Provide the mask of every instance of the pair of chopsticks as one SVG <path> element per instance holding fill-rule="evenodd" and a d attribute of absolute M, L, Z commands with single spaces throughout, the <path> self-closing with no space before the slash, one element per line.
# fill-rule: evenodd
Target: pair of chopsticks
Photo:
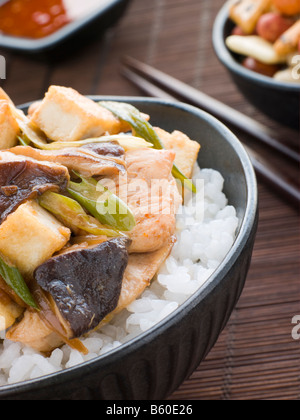
<path fill-rule="evenodd" d="M 213 115 L 224 122 L 230 124 L 236 128 L 249 135 L 257 141 L 266 145 L 272 150 L 277 152 L 282 156 L 299 165 L 300 161 L 300 155 L 296 152 L 278 141 L 272 137 L 272 133 L 265 126 L 245 115 L 225 104 L 170 76 L 146 64 L 140 62 L 130 57 L 125 57 L 123 60 L 122 74 L 135 85 L 149 96 L 169 100 L 181 100 L 196 106 Z M 269 163 L 250 147 L 245 146 L 256 172 L 262 179 L 279 193 L 281 197 L 287 200 L 299 210 L 300 208 L 300 191 L 277 171 L 271 167 Z"/>

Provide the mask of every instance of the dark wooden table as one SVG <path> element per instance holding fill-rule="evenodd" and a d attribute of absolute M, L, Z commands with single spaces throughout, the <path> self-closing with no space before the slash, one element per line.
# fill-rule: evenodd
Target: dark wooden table
<path fill-rule="evenodd" d="M 300 315 L 299 238 L 299 214 L 261 182 L 260 186 L 260 224 L 251 269 L 244 292 L 226 328 L 212 352 L 194 374 L 172 395 L 169 399 L 300 399 L 300 342 L 292 339 L 292 317 Z M 91 43 L 62 62 L 52 63 L 42 62 L 1 51 L 7 61 L 7 80 L 1 83 L 17 104 L 40 98 L 51 83 L 74 87 L 84 94 L 135 95 L 142 96 L 141 92 L 123 79 L 119 72 L 121 55 L 130 55 L 150 64 L 238 109 L 271 127 L 284 142 L 299 149 L 299 133 L 283 127 L 269 120 L 248 104 L 238 91 L 216 58 L 212 48 L 211 37 L 212 25 L 223 0 L 133 0 L 125 17 L 103 37 Z M 286 174 L 299 181 L 299 169 L 268 150 L 250 143 Z M 250 140 L 241 135 L 243 141 Z"/>

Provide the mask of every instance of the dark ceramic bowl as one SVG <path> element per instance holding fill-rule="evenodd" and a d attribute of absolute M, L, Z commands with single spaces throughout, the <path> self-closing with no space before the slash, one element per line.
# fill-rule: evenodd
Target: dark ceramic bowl
<path fill-rule="evenodd" d="M 0 47 L 40 57 L 52 58 L 59 58 L 77 49 L 83 45 L 88 41 L 103 34 L 108 28 L 117 22 L 119 18 L 123 15 L 131 0 L 107 0 L 103 3 L 101 0 L 98 7 L 92 12 L 81 19 L 79 19 L 67 25 L 53 34 L 41 39 L 34 40 L 20 37 L 16 37 L 4 35 L 0 35 Z"/>
<path fill-rule="evenodd" d="M 0 400 L 17 399 L 69 399 L 138 400 L 160 400 L 165 398 L 178 388 L 181 383 L 191 375 L 212 348 L 226 324 L 242 292 L 250 264 L 257 226 L 257 186 L 254 171 L 248 156 L 240 142 L 225 126 L 206 113 L 188 105 L 170 103 L 155 99 L 137 98 L 94 98 L 96 100 L 118 100 L 131 103 L 150 116 L 152 123 L 170 131 L 176 129 L 181 130 L 201 142 L 202 147 L 199 157 L 201 167 L 213 168 L 220 171 L 225 178 L 225 191 L 231 204 L 237 208 L 240 223 L 238 236 L 233 247 L 221 265 L 202 288 L 177 310 L 155 327 L 110 353 L 76 367 L 39 379 L 10 386 L 0 387 Z"/>
<path fill-rule="evenodd" d="M 213 42 L 215 51 L 219 59 L 227 69 L 239 89 L 247 99 L 251 103 L 262 112 L 274 120 L 290 127 L 299 129 L 300 101 L 300 83 L 288 83 L 280 82 L 270 77 L 264 76 L 243 67 L 240 63 L 240 57 L 230 52 L 227 47 L 225 41 L 227 37 L 231 34 L 234 24 L 229 18 L 228 3 L 226 3 L 219 13 L 215 21 L 213 32 Z"/>

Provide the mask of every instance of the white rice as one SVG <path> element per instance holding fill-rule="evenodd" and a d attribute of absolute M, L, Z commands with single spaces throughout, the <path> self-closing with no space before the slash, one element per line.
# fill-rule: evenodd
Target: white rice
<path fill-rule="evenodd" d="M 197 166 L 194 171 L 194 180 L 204 180 L 204 187 L 198 194 L 203 206 L 202 212 L 198 204 L 197 211 L 191 201 L 180 209 L 180 213 L 177 217 L 177 241 L 170 256 L 164 264 L 156 278 L 142 296 L 116 317 L 112 322 L 82 341 L 90 353 L 85 356 L 67 346 L 54 350 L 50 357 L 45 357 L 39 353 L 23 345 L 6 340 L 0 341 L 0 386 L 19 382 L 36 378 L 69 368 L 104 354 L 118 347 L 152 327 L 174 311 L 203 285 L 214 272 L 230 250 L 234 242 L 238 225 L 238 219 L 234 208 L 229 206 L 223 191 L 224 181 L 220 173 L 210 169 L 200 170 Z"/>

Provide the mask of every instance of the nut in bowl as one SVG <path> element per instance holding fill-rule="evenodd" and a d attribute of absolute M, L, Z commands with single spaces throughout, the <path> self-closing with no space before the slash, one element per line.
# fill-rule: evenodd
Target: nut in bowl
<path fill-rule="evenodd" d="M 0 228 L 0 239 L 5 242 L 5 229 L 13 227 L 15 234 L 24 241 L 10 241 L 1 248 L 1 316 L 7 320 L 6 339 L 0 344 L 0 399 L 84 398 L 89 399 L 162 399 L 171 393 L 198 365 L 212 347 L 225 325 L 242 291 L 250 263 L 257 225 L 257 190 L 254 172 L 246 152 L 233 134 L 214 118 L 190 106 L 142 98 L 84 98 L 69 88 L 51 87 L 42 103 L 36 104 L 22 108 L 26 114 L 16 110 L 9 98 L 2 97 L 9 105 L 9 112 L 19 127 L 18 137 L 9 137 L 9 150 L 1 151 L 1 170 L 9 159 L 9 167 L 27 164 L 27 177 L 36 182 L 21 185 L 15 175 L 14 182 L 20 191 L 3 181 L 2 203 L 6 210 Z M 141 194 L 146 183 L 158 177 L 166 182 L 172 195 L 152 194 L 153 211 L 142 211 L 146 203 Z M 112 190 L 112 181 L 117 177 L 125 186 L 140 181 L 124 201 L 119 182 L 116 190 Z M 192 175 L 191 181 L 184 184 L 189 191 L 184 202 L 174 180 L 185 181 Z M 116 213 L 104 212 L 100 196 L 107 201 L 118 203 Z M 77 130 L 69 131 L 66 122 L 77 114 Z M 194 208 L 192 200 L 197 195 L 204 207 Z M 95 121 L 85 119 L 87 111 L 95 116 Z M 70 144 L 78 159 L 70 159 Z M 119 211 L 128 205 L 127 218 Z M 165 211 L 172 200 L 169 211 L 159 214 L 159 206 Z M 34 244 L 45 244 L 36 248 L 39 252 L 32 253 Z M 51 179 L 44 190 L 46 173 Z M 10 304 L 14 304 L 19 313 L 14 313 Z M 20 287 L 23 279 L 28 289 Z M 58 141 L 55 127 L 60 129 Z M 24 236 L 26 229 L 34 233 Z M 26 217 L 26 223 L 16 222 Z M 11 250 L 19 246 L 18 253 Z"/>
<path fill-rule="evenodd" d="M 276 0 L 244 0 L 226 3 L 218 15 L 214 27 L 214 45 L 216 53 L 221 61 L 228 69 L 237 85 L 247 98 L 258 108 L 275 120 L 294 128 L 299 128 L 300 76 L 300 4 L 298 0 L 289 2 Z"/>

